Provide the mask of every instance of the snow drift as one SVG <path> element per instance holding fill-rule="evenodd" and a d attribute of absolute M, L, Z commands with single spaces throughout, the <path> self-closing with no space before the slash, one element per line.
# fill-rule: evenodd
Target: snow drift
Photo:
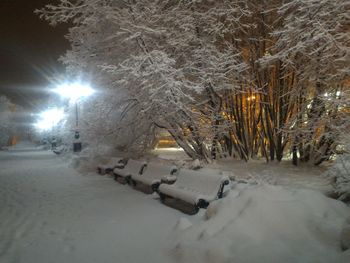
<path fill-rule="evenodd" d="M 239 185 L 226 198 L 213 202 L 208 208 L 205 214 L 206 220 L 192 225 L 188 223 L 178 222 L 182 227 L 175 227 L 176 243 L 172 251 L 173 259 L 179 262 L 214 262 L 218 263 L 225 262 L 340 262 L 350 258 L 350 253 L 341 251 L 341 242 L 342 231 L 349 225 L 350 211 L 343 203 L 326 197 L 320 193 L 312 190 L 290 189 L 279 186 L 266 185 L 246 186 Z"/>
<path fill-rule="evenodd" d="M 344 153 L 337 156 L 337 157 L 333 165 L 325 174 L 330 177 L 333 178 L 334 182 L 335 191 L 338 196 L 339 200 L 341 200 L 345 202 L 350 203 L 350 142 L 345 145 Z M 350 140 L 350 136 L 348 136 L 343 140 L 349 142 Z"/>

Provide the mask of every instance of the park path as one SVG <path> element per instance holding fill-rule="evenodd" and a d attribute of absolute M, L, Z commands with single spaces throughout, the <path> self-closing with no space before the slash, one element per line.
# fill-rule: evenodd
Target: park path
<path fill-rule="evenodd" d="M 87 263 L 105 263 L 170 262 L 169 247 L 171 240 L 172 230 L 178 220 L 185 215 L 177 211 L 161 205 L 156 195 L 146 195 L 114 182 L 110 177 L 93 174 L 80 174 L 73 169 L 59 157 L 48 151 L 38 150 L 32 147 L 18 147 L 7 151 L 0 152 L 0 263 L 7 263 L 72 263 L 82 262 Z"/>

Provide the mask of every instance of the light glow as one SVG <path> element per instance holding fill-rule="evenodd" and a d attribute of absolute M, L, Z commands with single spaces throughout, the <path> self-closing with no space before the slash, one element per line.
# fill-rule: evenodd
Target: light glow
<path fill-rule="evenodd" d="M 53 89 L 53 92 L 57 93 L 61 96 L 69 99 L 73 102 L 74 102 L 81 98 L 90 96 L 91 95 L 95 92 L 90 86 L 90 85 L 77 82 L 73 82 L 75 83 L 66 83 L 59 86 L 55 89 Z"/>
<path fill-rule="evenodd" d="M 247 98 L 248 101 L 255 100 L 257 98 L 253 95 Z"/>
<path fill-rule="evenodd" d="M 36 128 L 42 131 L 47 131 L 51 129 L 59 123 L 64 117 L 64 112 L 63 108 L 53 108 L 48 110 L 47 110 L 39 114 L 39 119 L 34 125 Z"/>

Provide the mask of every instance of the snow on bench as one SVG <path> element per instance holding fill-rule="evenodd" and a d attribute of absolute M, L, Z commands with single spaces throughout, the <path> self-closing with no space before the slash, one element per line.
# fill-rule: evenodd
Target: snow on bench
<path fill-rule="evenodd" d="M 165 165 L 153 163 L 148 163 L 145 167 L 142 174 L 131 174 L 131 182 L 134 187 L 135 188 L 144 192 L 150 194 L 157 190 L 161 182 L 169 183 L 173 183 L 176 179 L 171 178 L 172 176 L 177 170 L 176 166 Z"/>
<path fill-rule="evenodd" d="M 110 172 L 114 171 L 112 170 L 118 167 L 119 168 L 123 168 L 124 166 L 124 158 L 118 157 L 114 157 L 110 159 L 107 164 L 102 165 L 98 165 L 97 169 L 98 173 L 103 175 L 109 172 Z"/>
<path fill-rule="evenodd" d="M 114 178 L 117 181 L 123 184 L 125 184 L 129 182 L 131 176 L 133 175 L 142 174 L 144 169 L 146 165 L 146 162 L 129 159 L 127 163 L 124 168 L 118 168 L 118 167 L 113 170 Z"/>
<path fill-rule="evenodd" d="M 223 175 L 223 171 L 212 169 L 193 170 L 185 169 L 181 169 L 175 183 L 171 185 L 165 184 L 160 184 L 158 191 L 162 201 L 164 204 L 171 206 L 189 214 L 194 214 L 198 212 L 199 208 L 206 208 L 211 201 L 223 197 L 224 186 L 230 183 L 228 176 Z"/>

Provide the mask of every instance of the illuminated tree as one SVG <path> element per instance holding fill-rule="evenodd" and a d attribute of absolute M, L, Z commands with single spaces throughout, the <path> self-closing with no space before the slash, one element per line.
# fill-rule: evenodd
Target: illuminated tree
<path fill-rule="evenodd" d="M 347 81 L 349 78 L 350 60 L 349 43 L 350 39 L 348 10 L 350 5 L 350 1 L 337 0 L 333 1 L 324 0 L 320 1 L 293 0 L 285 2 L 278 10 L 279 15 L 284 18 L 283 28 L 275 33 L 278 40 L 275 46 L 277 50 L 275 57 L 283 62 L 283 66 L 294 74 L 294 87 L 293 92 L 297 108 L 294 117 L 290 119 L 289 126 L 292 130 L 292 140 L 294 156 L 298 151 L 302 161 L 311 161 L 316 164 L 328 159 L 335 151 L 336 146 L 340 143 L 339 135 L 345 132 L 344 128 L 349 124 L 348 113 L 349 105 L 349 85 Z"/>
<path fill-rule="evenodd" d="M 298 159 L 318 164 L 330 157 L 339 143 L 338 136 L 348 121 L 347 116 L 348 102 L 347 83 L 349 64 L 348 0 L 323 1 L 302 0 L 278 1 L 238 0 L 166 1 L 148 0 L 144 1 L 82 0 L 74 2 L 62 0 L 58 6 L 49 5 L 39 12 L 42 18 L 49 20 L 52 24 L 69 21 L 73 24 L 68 35 L 73 47 L 62 59 L 73 73 L 87 72 L 103 90 L 99 99 L 94 105 L 97 110 L 89 113 L 89 123 L 98 123 L 100 137 L 110 133 L 128 142 L 126 148 L 142 144 L 144 149 L 153 145 L 153 135 L 157 127 L 165 128 L 190 157 L 208 160 L 228 156 L 249 160 L 250 158 L 263 157 L 268 161 L 276 159 L 280 161 L 287 153 L 292 152 L 294 163 L 298 164 Z M 88 128 L 93 136 L 97 134 L 98 129 Z"/>

